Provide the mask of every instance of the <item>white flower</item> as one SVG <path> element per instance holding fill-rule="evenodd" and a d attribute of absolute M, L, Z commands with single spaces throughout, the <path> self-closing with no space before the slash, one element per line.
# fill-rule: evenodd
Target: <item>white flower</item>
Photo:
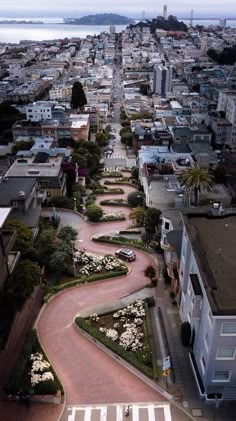
<path fill-rule="evenodd" d="M 52 373 L 50 372 L 46 372 L 42 374 L 42 381 L 45 381 L 50 380 L 54 381 L 54 377 Z"/>

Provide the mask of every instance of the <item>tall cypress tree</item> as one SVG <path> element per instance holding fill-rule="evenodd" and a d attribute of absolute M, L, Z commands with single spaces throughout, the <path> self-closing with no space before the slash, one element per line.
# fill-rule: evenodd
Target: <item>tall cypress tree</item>
<path fill-rule="evenodd" d="M 80 81 L 79 83 L 78 81 L 74 83 L 72 88 L 71 105 L 74 108 L 83 108 L 87 103 L 87 101 L 86 96 L 84 92 L 83 86 Z"/>

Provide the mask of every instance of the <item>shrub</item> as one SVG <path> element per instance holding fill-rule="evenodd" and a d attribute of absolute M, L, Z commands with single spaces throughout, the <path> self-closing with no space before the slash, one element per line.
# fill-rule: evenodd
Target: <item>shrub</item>
<path fill-rule="evenodd" d="M 95 204 L 90 204 L 92 205 L 88 205 L 87 208 L 86 214 L 89 220 L 93 222 L 97 222 L 101 219 L 103 215 L 103 211 L 101 207 L 100 207 Z"/>
<path fill-rule="evenodd" d="M 188 346 L 190 345 L 191 333 L 191 327 L 189 322 L 183 322 L 181 326 L 181 339 L 182 343 L 184 346 Z"/>
<path fill-rule="evenodd" d="M 58 238 L 59 238 L 64 241 L 70 242 L 75 240 L 77 236 L 77 231 L 72 227 L 68 225 L 66 226 L 65 226 L 59 231 Z"/>

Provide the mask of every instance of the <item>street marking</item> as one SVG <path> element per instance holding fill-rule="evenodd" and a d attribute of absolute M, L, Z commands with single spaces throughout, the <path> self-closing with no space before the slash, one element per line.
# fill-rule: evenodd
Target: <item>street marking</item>
<path fill-rule="evenodd" d="M 168 405 L 164 405 L 164 411 L 165 421 L 171 421 L 172 419 L 171 415 L 170 406 Z"/>
<path fill-rule="evenodd" d="M 76 412 L 77 408 L 75 407 L 68 409 L 69 410 L 73 411 L 71 412 L 73 413 L 68 416 L 68 421 L 74 421 L 75 419 Z"/>
<path fill-rule="evenodd" d="M 106 421 L 107 419 L 107 407 L 105 406 L 101 408 L 100 421 Z"/>
<path fill-rule="evenodd" d="M 123 407 L 121 406 L 117 406 L 116 409 L 116 421 L 122 421 L 123 419 Z"/>
<path fill-rule="evenodd" d="M 132 408 L 133 421 L 139 421 L 139 406 L 135 405 L 133 405 Z"/>
<path fill-rule="evenodd" d="M 85 411 L 84 421 L 90 421 L 91 419 L 91 412 L 92 408 L 91 407 L 87 407 L 86 406 Z"/>
<path fill-rule="evenodd" d="M 155 406 L 152 405 L 148 406 L 148 417 L 149 421 L 155 421 L 155 416 L 154 407 Z"/>

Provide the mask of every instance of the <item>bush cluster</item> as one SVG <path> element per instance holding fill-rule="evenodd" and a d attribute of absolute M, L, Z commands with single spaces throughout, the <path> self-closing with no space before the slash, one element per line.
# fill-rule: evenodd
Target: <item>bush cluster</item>
<path fill-rule="evenodd" d="M 25 388 L 23 383 L 25 379 L 25 374 L 29 360 L 31 354 L 38 352 L 43 354 L 45 360 L 49 361 L 48 360 L 46 355 L 42 349 L 38 340 L 36 330 L 31 330 L 28 334 L 23 348 L 19 358 L 15 367 L 12 373 L 9 381 L 5 389 L 6 393 L 11 394 L 16 394 L 21 389 L 27 393 L 30 391 L 28 390 L 24 390 Z M 48 381 L 42 382 L 32 388 L 35 394 L 55 394 L 59 389 L 63 395 L 64 393 L 63 388 L 52 366 L 51 365 L 50 370 L 53 374 L 54 378 L 54 382 Z"/>
<path fill-rule="evenodd" d="M 149 310 L 149 306 L 147 302 L 145 302 L 145 313 L 146 317 L 145 318 L 146 330 L 149 347 L 149 348 L 151 351 L 152 358 L 153 376 L 154 380 L 158 380 L 160 373 L 159 374 L 159 369 L 157 365 L 155 351 L 155 345 L 154 340 L 152 327 L 150 314 Z"/>
<path fill-rule="evenodd" d="M 145 246 L 141 244 L 142 243 L 137 241 L 139 240 L 130 240 L 123 237 L 119 237 L 105 238 L 106 236 L 104 237 L 94 237 L 91 239 L 95 242 L 98 242 L 110 244 L 121 245 L 125 245 L 129 244 L 138 249 L 144 251 L 146 250 Z"/>
<path fill-rule="evenodd" d="M 118 355 L 137 369 L 150 378 L 153 378 L 153 371 L 151 367 L 147 366 L 140 361 L 134 354 L 132 354 L 125 350 L 117 343 L 108 338 L 103 334 L 93 327 L 89 325 L 83 318 L 77 317 L 75 321 L 78 326 L 96 339 L 112 351 Z"/>

